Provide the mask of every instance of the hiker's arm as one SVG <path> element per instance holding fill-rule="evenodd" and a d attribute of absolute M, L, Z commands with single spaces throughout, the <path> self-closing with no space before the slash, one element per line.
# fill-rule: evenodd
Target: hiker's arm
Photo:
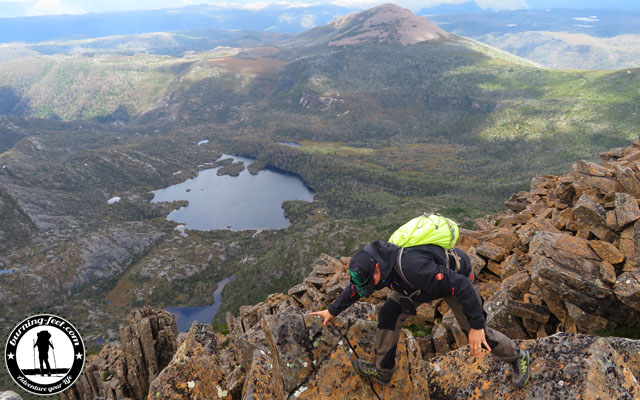
<path fill-rule="evenodd" d="M 319 316 L 323 318 L 323 325 L 325 325 L 326 326 L 329 321 L 333 318 L 333 315 L 327 310 L 321 310 L 323 311 L 311 312 L 310 315 L 315 315 Z"/>
<path fill-rule="evenodd" d="M 484 329 L 485 322 L 483 309 L 472 283 L 468 278 L 445 267 L 437 268 L 438 273 L 444 274 L 444 279 L 438 280 L 440 289 L 444 295 L 451 295 L 462 305 L 464 314 L 467 318 L 472 329 L 477 330 Z"/>
<path fill-rule="evenodd" d="M 332 316 L 337 316 L 343 311 L 356 302 L 361 298 L 354 288 L 353 284 L 349 283 L 347 286 L 337 299 L 328 307 L 328 311 L 330 312 Z"/>

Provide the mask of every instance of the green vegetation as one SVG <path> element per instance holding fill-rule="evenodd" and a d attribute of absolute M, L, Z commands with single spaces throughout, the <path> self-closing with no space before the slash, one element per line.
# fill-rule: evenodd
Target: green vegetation
<path fill-rule="evenodd" d="M 432 332 L 433 326 L 431 326 L 423 324 L 417 325 L 419 324 L 412 324 L 406 327 L 406 329 L 407 329 L 412 333 L 414 337 L 424 337 L 429 336 Z"/>
<path fill-rule="evenodd" d="M 633 339 L 640 340 L 640 328 L 618 327 L 612 330 L 601 330 L 595 333 L 598 335 L 605 337 L 620 337 Z"/>
<path fill-rule="evenodd" d="M 34 265 L 50 285 L 39 291 L 64 314 L 72 315 L 90 338 L 117 336 L 117 328 L 132 306 L 148 304 L 158 307 L 208 304 L 218 281 L 233 275 L 223 292 L 223 303 L 215 322 L 242 305 L 256 303 L 301 281 L 321 254 L 346 257 L 370 240 L 387 238 L 400 224 L 425 211 L 437 211 L 472 229 L 474 219 L 499 209 L 510 194 L 527 188 L 532 176 L 565 173 L 578 158 L 594 159 L 600 151 L 627 144 L 639 134 L 640 115 L 637 111 L 640 70 L 609 72 L 543 70 L 470 41 L 452 38 L 406 47 L 383 44 L 345 47 L 295 46 L 242 50 L 225 48 L 178 57 L 143 54 L 95 54 L 90 57 L 56 55 L 0 64 L 0 80 L 11 83 L 0 94 L 0 112 L 65 119 L 90 118 L 76 122 L 0 117 L 0 166 L 0 200 L 1 236 L 0 266 Z M 253 173 L 268 167 L 297 174 L 316 192 L 314 203 L 287 201 L 282 206 L 292 225 L 280 231 L 190 232 L 183 236 L 163 217 L 185 203 L 149 204 L 152 191 L 192 177 L 215 161 L 223 153 L 254 157 L 258 161 L 247 168 Z M 0 276 L 7 298 L 0 308 L 0 326 L 9 326 L 17 316 L 33 311 L 38 306 L 17 294 L 35 288 L 36 282 L 19 273 Z M 114 258 L 110 263 L 89 262 L 86 255 L 97 249 Z M 222 172 L 237 173 L 240 166 L 227 163 Z M 284 147 L 279 141 L 298 142 L 302 147 Z M 122 201 L 107 206 L 106 199 L 118 195 Z M 429 327 L 413 327 L 426 335 Z"/>

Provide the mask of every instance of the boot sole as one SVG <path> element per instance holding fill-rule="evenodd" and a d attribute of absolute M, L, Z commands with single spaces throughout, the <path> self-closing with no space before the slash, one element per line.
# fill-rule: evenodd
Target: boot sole
<path fill-rule="evenodd" d="M 527 371 L 526 378 L 523 383 L 519 385 L 518 384 L 514 385 L 519 389 L 523 388 L 528 382 L 528 381 L 530 378 L 530 356 L 528 351 L 524 354 L 526 354 L 527 366 Z"/>

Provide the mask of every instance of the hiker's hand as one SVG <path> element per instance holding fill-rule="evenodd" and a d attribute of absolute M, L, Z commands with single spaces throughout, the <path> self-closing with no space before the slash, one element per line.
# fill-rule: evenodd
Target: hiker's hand
<path fill-rule="evenodd" d="M 310 315 L 317 315 L 322 317 L 323 319 L 323 325 L 326 326 L 329 321 L 334 317 L 328 310 L 321 310 L 323 311 L 319 311 L 310 313 Z"/>
<path fill-rule="evenodd" d="M 478 357 L 483 357 L 482 346 L 484 345 L 487 350 L 490 351 L 492 350 L 486 341 L 484 328 L 478 330 L 474 329 L 470 329 L 468 337 L 471 355 Z"/>

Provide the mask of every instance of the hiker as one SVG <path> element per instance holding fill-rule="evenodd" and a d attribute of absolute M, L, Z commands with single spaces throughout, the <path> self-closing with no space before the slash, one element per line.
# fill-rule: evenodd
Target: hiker
<path fill-rule="evenodd" d="M 461 249 L 446 250 L 442 247 L 430 244 L 402 248 L 390 242 L 374 241 L 355 254 L 349 263 L 350 283 L 336 300 L 325 310 L 310 313 L 322 317 L 324 325 L 361 298 L 371 295 L 373 291 L 388 287 L 392 289 L 386 301 L 379 311 L 375 340 L 376 362 L 372 363 L 359 359 L 352 361 L 357 374 L 374 378 L 382 386 L 390 382 L 395 366 L 396 347 L 404 320 L 410 315 L 415 315 L 415 309 L 419 304 L 443 298 L 452 310 L 462 330 L 467 334 L 471 353 L 476 357 L 483 357 L 482 346 L 500 360 L 512 364 L 514 369 L 513 384 L 520 389 L 527 383 L 529 376 L 529 355 L 527 351 L 518 347 L 510 338 L 486 325 L 486 315 L 482 307 L 483 301 L 476 289 L 470 259 Z"/>
<path fill-rule="evenodd" d="M 37 339 L 34 345 L 34 349 L 37 345 L 38 351 L 40 364 L 40 368 L 42 376 L 44 376 L 44 364 L 46 363 L 47 370 L 48 372 L 48 376 L 51 376 L 51 370 L 50 365 L 48 359 L 49 346 L 53 349 L 54 347 L 50 341 L 51 335 L 48 331 L 44 330 L 37 333 Z"/>

